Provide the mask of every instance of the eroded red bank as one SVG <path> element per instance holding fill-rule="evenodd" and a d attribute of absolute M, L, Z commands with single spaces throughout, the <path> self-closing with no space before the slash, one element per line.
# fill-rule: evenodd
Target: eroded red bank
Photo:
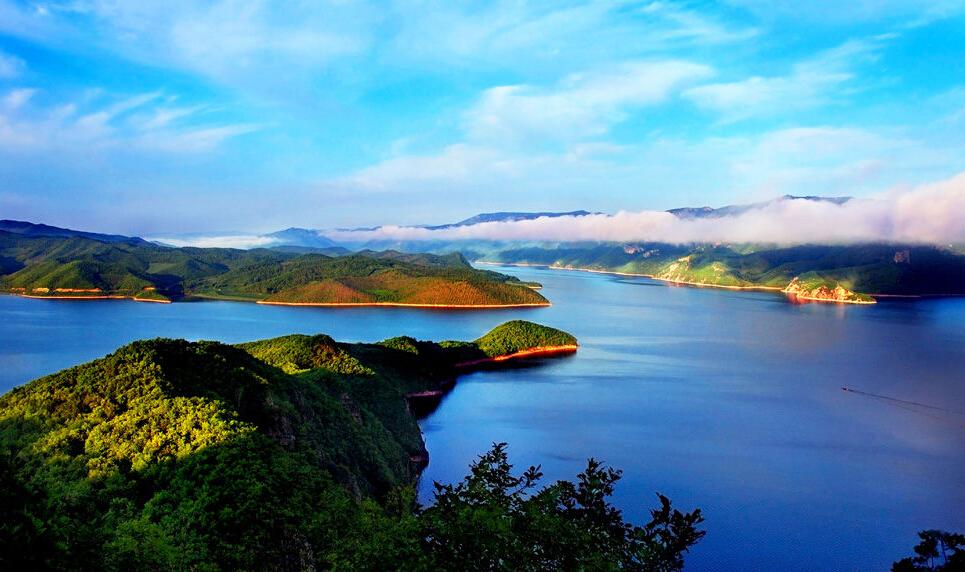
<path fill-rule="evenodd" d="M 516 352 L 510 354 L 457 363 L 456 368 L 463 368 L 488 363 L 500 362 L 513 359 L 559 355 L 577 352 L 578 345 L 574 344 L 568 345 L 542 346 Z"/>

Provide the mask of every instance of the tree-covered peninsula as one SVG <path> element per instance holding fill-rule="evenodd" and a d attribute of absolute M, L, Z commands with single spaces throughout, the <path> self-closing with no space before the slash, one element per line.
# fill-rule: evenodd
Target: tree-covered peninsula
<path fill-rule="evenodd" d="M 873 303 L 876 296 L 920 296 L 965 295 L 965 252 L 959 247 L 947 246 L 878 244 L 781 246 L 769 244 L 584 243 L 519 247 L 493 251 L 481 257 L 487 261 L 509 264 L 535 265 L 647 276 L 670 283 L 738 289 L 763 289 L 783 292 L 793 299 L 862 304 Z"/>
<path fill-rule="evenodd" d="M 323 335 L 295 335 L 238 345 L 161 339 L 134 342 L 103 358 L 31 382 L 0 397 L 0 564 L 4 569 L 118 570 L 123 569 L 180 570 L 439 570 L 679 569 L 684 552 L 702 536 L 700 512 L 680 513 L 662 496 L 649 524 L 631 526 L 608 501 L 621 474 L 592 460 L 576 481 L 542 485 L 538 466 L 518 473 L 510 466 L 504 444 L 479 457 L 462 483 L 439 484 L 430 507 L 416 505 L 412 486 L 428 457 L 408 396 L 451 388 L 468 355 L 493 357 L 493 339 L 513 350 L 576 344 L 567 333 L 530 323 L 513 321 L 474 342 L 436 343 L 401 337 L 374 344 L 344 344 Z"/>
<path fill-rule="evenodd" d="M 36 236 L 0 231 L 0 290 L 30 297 L 87 299 L 128 298 L 140 301 L 165 302 L 189 299 L 227 299 L 286 305 L 387 305 L 441 307 L 465 307 L 544 306 L 550 303 L 529 284 L 499 273 L 475 269 L 461 256 L 364 251 L 353 255 L 331 256 L 322 253 L 267 249 L 243 250 L 216 248 L 173 248 L 140 240 L 110 241 L 84 236 Z"/>

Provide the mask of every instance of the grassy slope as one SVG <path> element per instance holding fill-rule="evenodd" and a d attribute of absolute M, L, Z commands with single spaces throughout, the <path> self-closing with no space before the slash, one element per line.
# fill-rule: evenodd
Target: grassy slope
<path fill-rule="evenodd" d="M 553 249 L 530 248 L 505 251 L 496 259 L 503 262 L 540 264 L 652 275 L 662 279 L 725 286 L 761 286 L 784 288 L 793 278 L 814 272 L 830 285 L 839 285 L 856 292 L 874 294 L 920 295 L 965 294 L 965 256 L 956 250 L 927 246 L 863 245 L 843 246 L 813 246 L 780 247 L 761 245 L 718 246 L 701 245 L 689 247 L 660 244 L 636 244 L 629 254 L 623 246 L 609 244 Z M 907 251 L 908 261 L 895 262 L 895 255 Z"/>
<path fill-rule="evenodd" d="M 366 253 L 335 258 L 319 254 L 306 254 L 267 250 L 242 251 L 229 249 L 169 248 L 148 244 L 110 244 L 83 238 L 32 238 L 0 232 L 0 288 L 24 293 L 56 295 L 81 295 L 57 290 L 97 290 L 101 293 L 157 300 L 174 300 L 189 296 L 296 303 L 365 303 L 378 302 L 475 305 L 500 304 L 546 304 L 546 299 L 515 279 L 493 272 L 473 269 L 461 256 L 409 255 L 394 252 Z"/>
<path fill-rule="evenodd" d="M 295 335 L 232 346 L 216 343 L 161 339 L 135 342 L 105 357 L 37 380 L 0 397 L 0 501 L 14 504 L 37 540 L 36 553 L 54 568 L 76 568 L 79 562 L 110 568 L 149 567 L 152 561 L 178 562 L 179 567 L 205 569 L 204 562 L 219 561 L 229 569 L 260 569 L 266 565 L 295 567 L 335 546 L 339 532 L 359 515 L 355 497 L 385 497 L 394 486 L 413 482 L 419 465 L 411 459 L 425 453 L 421 435 L 404 397 L 408 393 L 450 386 L 454 375 L 453 366 L 471 346 L 478 355 L 487 351 L 471 343 L 456 347 L 398 337 L 379 344 L 341 344 L 324 335 Z M 572 337 L 562 332 L 528 323 L 510 323 L 479 340 L 507 339 L 515 332 L 524 338 L 503 342 L 516 347 Z"/>

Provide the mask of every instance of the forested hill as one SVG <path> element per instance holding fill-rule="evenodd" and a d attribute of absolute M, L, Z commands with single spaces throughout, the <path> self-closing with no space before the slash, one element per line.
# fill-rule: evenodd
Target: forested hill
<path fill-rule="evenodd" d="M 6 569 L 113 570 L 390 570 L 491 569 L 497 562 L 512 563 L 507 569 L 541 570 L 598 568 L 645 562 L 672 564 L 701 534 L 694 529 L 701 517 L 666 511 L 663 524 L 674 529 L 648 540 L 647 531 L 629 526 L 606 500 L 620 474 L 591 462 L 579 488 L 569 483 L 552 485 L 539 494 L 522 496 L 540 479 L 536 468 L 513 477 L 501 445 L 479 461 L 465 485 L 439 489 L 436 506 L 425 511 L 414 504 L 412 484 L 426 458 L 422 438 L 405 396 L 451 387 L 457 364 L 474 342 L 433 343 L 398 337 L 378 344 L 341 344 L 324 335 L 295 335 L 239 345 L 164 339 L 134 342 L 103 358 L 32 382 L 0 397 L 0 565 Z M 563 331 L 516 321 L 498 328 L 484 338 L 506 339 L 520 347 L 575 340 Z"/>
<path fill-rule="evenodd" d="M 548 305 L 545 298 L 514 278 L 493 272 L 474 269 L 458 254 L 443 256 L 426 254 L 410 255 L 394 252 L 367 252 L 339 257 L 265 249 L 243 250 L 216 248 L 173 248 L 145 242 L 112 242 L 85 237 L 33 236 L 0 231 L 0 289 L 27 296 L 90 298 L 125 297 L 145 301 L 174 301 L 189 298 L 216 298 L 289 304 L 384 304 L 446 306 Z"/>
<path fill-rule="evenodd" d="M 965 295 L 965 253 L 960 248 L 919 245 L 874 244 L 781 246 L 748 244 L 710 244 L 682 245 L 658 243 L 585 243 L 544 247 L 510 248 L 487 255 L 486 260 L 514 264 L 530 264 L 647 275 L 666 281 L 702 285 L 743 288 L 761 287 L 810 294 L 824 293 L 834 301 L 869 301 L 874 295 Z M 835 300 L 835 288 L 843 296 L 849 299 Z"/>

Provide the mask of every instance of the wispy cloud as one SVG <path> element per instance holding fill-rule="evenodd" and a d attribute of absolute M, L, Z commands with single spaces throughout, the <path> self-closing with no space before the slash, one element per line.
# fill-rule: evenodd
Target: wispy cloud
<path fill-rule="evenodd" d="M 708 242 L 745 243 L 761 242 L 783 244 L 884 242 L 950 244 L 965 244 L 965 220 L 960 215 L 965 209 L 965 172 L 952 178 L 903 191 L 898 190 L 870 199 L 856 199 L 842 204 L 805 200 L 779 200 L 737 215 L 717 218 L 680 218 L 663 211 L 620 212 L 614 215 L 592 215 L 573 217 L 544 217 L 533 220 L 483 223 L 437 230 L 415 227 L 387 226 L 371 231 L 334 231 L 325 233 L 332 239 L 346 241 L 389 240 L 421 241 L 434 240 L 561 241 L 636 241 L 678 243 Z"/>
<path fill-rule="evenodd" d="M 793 66 L 789 74 L 782 76 L 753 76 L 739 81 L 705 84 L 687 89 L 683 95 L 702 108 L 721 113 L 724 122 L 732 122 L 753 117 L 759 117 L 777 114 L 790 114 L 829 103 L 844 97 L 843 88 L 856 77 L 855 67 L 859 62 L 874 59 L 885 37 L 872 40 L 850 41 Z"/>
<path fill-rule="evenodd" d="M 626 118 L 630 110 L 663 102 L 681 86 L 712 75 L 713 70 L 708 66 L 685 61 L 641 61 L 623 63 L 604 70 L 597 70 L 569 75 L 553 87 L 543 88 L 525 85 L 513 85 L 490 88 L 483 93 L 478 104 L 466 113 L 467 132 L 470 139 L 505 141 L 549 137 L 565 140 L 601 135 L 612 125 Z"/>
<path fill-rule="evenodd" d="M 427 155 L 405 155 L 389 159 L 362 169 L 350 176 L 336 180 L 334 184 L 352 187 L 359 187 L 369 190 L 397 190 L 400 185 L 407 186 L 414 184 L 429 184 L 436 182 L 469 181 L 481 169 L 486 169 L 490 172 L 503 168 L 511 168 L 508 157 L 492 149 L 461 144 L 454 144 L 443 149 L 438 153 Z"/>
<path fill-rule="evenodd" d="M 37 90 L 32 88 L 18 88 L 8 91 L 0 100 L 0 107 L 8 112 L 15 111 L 20 108 L 31 99 Z"/>
<path fill-rule="evenodd" d="M 476 103 L 463 113 L 463 140 L 428 154 L 400 154 L 330 182 L 338 186 L 363 188 L 369 190 L 396 190 L 414 185 L 431 186 L 435 184 L 484 187 L 497 181 L 506 181 L 542 176 L 544 166 L 553 178 L 564 172 L 572 174 L 573 168 L 560 169 L 565 162 L 575 167 L 594 161 L 597 157 L 621 153 L 621 146 L 595 140 L 632 114 L 665 101 L 687 84 L 712 75 L 711 67 L 684 61 L 669 60 L 624 62 L 604 69 L 571 74 L 549 86 L 514 85 L 490 88 L 484 91 Z M 546 145 L 564 149 L 551 152 L 538 151 Z"/>
<path fill-rule="evenodd" d="M 398 25 L 388 43 L 389 49 L 405 62 L 445 62 L 457 65 L 493 65 L 516 68 L 537 63 L 555 71 L 568 61 L 578 67 L 601 61 L 610 61 L 615 47 L 632 53 L 653 55 L 690 46 L 720 45 L 747 40 L 759 32 L 753 27 L 745 25 L 732 26 L 709 11 L 697 11 L 675 2 L 640 2 L 617 0 L 591 2 L 507 1 L 471 5 L 466 3 L 445 3 L 428 10 L 419 2 L 395 1 L 394 20 Z"/>
<path fill-rule="evenodd" d="M 203 111 L 202 107 L 171 107 L 169 100 L 160 91 L 121 97 L 101 94 L 95 94 L 65 102 L 35 102 L 38 90 L 31 88 L 17 88 L 0 96 L 0 146 L 22 153 L 34 150 L 63 149 L 87 152 L 95 149 L 121 146 L 170 152 L 194 152 L 211 150 L 227 139 L 259 130 L 262 126 L 251 124 L 216 124 L 194 116 Z"/>

